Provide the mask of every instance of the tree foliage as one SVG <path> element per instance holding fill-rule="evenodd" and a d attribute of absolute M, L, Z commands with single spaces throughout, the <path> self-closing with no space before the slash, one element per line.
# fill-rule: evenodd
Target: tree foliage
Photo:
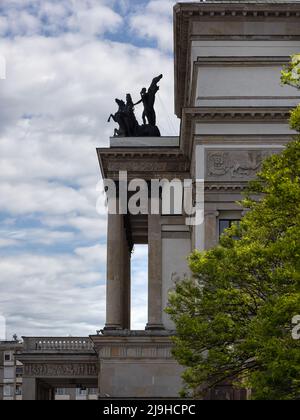
<path fill-rule="evenodd" d="M 167 310 L 176 326 L 177 334 L 174 338 L 174 356 L 186 369 L 183 375 L 186 385 L 186 390 L 196 396 L 204 393 L 215 386 L 230 381 L 239 386 L 252 388 L 253 399 L 268 400 L 279 399 L 283 400 L 300 399 L 300 342 L 292 338 L 292 318 L 300 312 L 300 136 L 296 136 L 283 152 L 267 158 L 255 181 L 250 182 L 247 193 L 241 205 L 249 210 L 239 226 L 233 226 L 222 236 L 219 245 L 204 252 L 195 251 L 189 258 L 189 264 L 193 275 L 192 279 L 179 282 L 170 296 Z M 300 54 L 293 61 L 282 77 L 284 83 L 300 86 L 294 70 L 299 74 Z M 291 116 L 291 127 L 299 129 L 300 123 L 299 108 Z"/>
<path fill-rule="evenodd" d="M 281 75 L 281 79 L 283 84 L 288 84 L 297 88 L 299 88 L 300 86 L 300 54 L 295 54 L 292 58 L 288 66 L 282 70 Z"/>

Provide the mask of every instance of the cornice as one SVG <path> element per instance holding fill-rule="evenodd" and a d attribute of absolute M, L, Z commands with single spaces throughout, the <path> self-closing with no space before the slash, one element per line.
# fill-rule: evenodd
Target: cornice
<path fill-rule="evenodd" d="M 219 183 L 221 184 L 211 183 L 205 182 L 205 188 L 204 186 L 205 191 L 210 192 L 214 192 L 212 191 L 218 192 L 227 191 L 225 192 L 232 191 L 242 191 L 246 189 L 248 185 L 248 182 L 242 182 L 237 184 L 227 183 Z"/>
<path fill-rule="evenodd" d="M 217 123 L 235 123 L 240 122 L 249 123 L 287 123 L 290 113 L 291 107 L 208 107 L 191 107 L 183 109 L 181 129 L 181 148 L 183 153 L 188 156 L 191 156 L 195 129 L 195 123 Z M 235 138 L 231 134 L 230 138 Z"/>
<path fill-rule="evenodd" d="M 189 17 L 196 16 L 207 16 L 212 17 L 216 16 L 229 17 L 244 17 L 249 16 L 266 18 L 264 17 L 287 17 L 300 16 L 300 7 L 299 2 L 294 1 L 284 2 L 272 2 L 268 1 L 264 2 L 253 1 L 237 2 L 223 2 L 225 1 L 215 2 L 205 1 L 207 2 L 195 3 L 179 3 L 174 6 L 174 13 Z"/>
<path fill-rule="evenodd" d="M 127 171 L 128 179 L 139 178 L 147 179 L 158 178 L 162 178 L 177 177 L 182 178 L 186 177 L 190 169 L 190 163 L 188 158 L 182 152 L 179 148 L 175 149 L 164 149 L 158 148 L 146 149 L 124 148 L 119 149 L 113 148 L 103 148 L 97 150 L 98 157 L 103 178 L 108 178 L 117 180 L 120 171 Z"/>
<path fill-rule="evenodd" d="M 197 60 L 194 64 L 195 66 L 202 67 L 211 66 L 212 64 L 215 66 L 220 66 L 225 67 L 223 66 L 233 67 L 238 66 L 236 67 L 244 66 L 248 67 L 253 66 L 257 67 L 258 66 L 270 66 L 270 64 L 275 65 L 281 65 L 288 64 L 290 60 L 289 56 L 284 57 L 284 56 L 275 57 L 247 56 L 238 57 L 232 56 L 224 56 L 212 57 L 198 56 Z"/>
<path fill-rule="evenodd" d="M 193 107 L 184 109 L 184 114 L 195 120 L 196 122 L 211 121 L 225 121 L 232 120 L 236 121 L 238 120 L 247 122 L 248 121 L 279 121 L 286 122 L 289 118 L 291 107 L 229 107 Z"/>
<path fill-rule="evenodd" d="M 98 156 L 103 156 L 121 158 L 151 158 L 155 159 L 162 158 L 168 158 L 181 157 L 182 154 L 179 148 L 151 148 L 147 149 L 145 148 L 125 147 L 123 148 L 97 148 Z"/>
<path fill-rule="evenodd" d="M 272 20 L 276 26 L 276 20 L 280 21 L 290 19 L 296 20 L 300 22 L 300 2 L 249 2 L 211 2 L 207 1 L 203 3 L 179 3 L 174 6 L 174 50 L 175 58 L 174 62 L 175 70 L 175 113 L 180 119 L 182 110 L 185 105 L 185 93 L 188 92 L 187 81 L 187 75 L 190 74 L 190 68 L 191 64 L 189 58 L 191 45 L 190 47 L 188 40 L 193 38 L 191 27 L 192 21 L 205 21 L 213 19 L 231 20 L 248 20 L 265 21 Z M 263 37 L 270 40 L 278 38 L 277 34 L 265 34 Z M 230 36 L 224 36 L 216 34 L 211 36 L 212 39 L 221 38 L 230 39 Z M 300 38 L 287 33 L 286 37 L 290 39 Z M 252 39 L 253 37 L 246 34 L 241 37 L 244 39 Z M 281 40 L 284 36 L 280 35 Z"/>

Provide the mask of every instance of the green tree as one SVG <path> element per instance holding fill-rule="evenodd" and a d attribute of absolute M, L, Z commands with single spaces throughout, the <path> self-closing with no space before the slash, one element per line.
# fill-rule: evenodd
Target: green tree
<path fill-rule="evenodd" d="M 240 205 L 249 210 L 239 226 L 233 226 L 221 237 L 220 244 L 212 249 L 203 252 L 195 251 L 188 260 L 194 278 L 177 283 L 174 293 L 170 294 L 168 311 L 177 328 L 177 334 L 174 338 L 174 357 L 186 368 L 183 376 L 186 385 L 185 390 L 197 396 L 224 382 L 233 382 L 235 386 L 252 388 L 252 398 L 262 400 L 283 400 L 300 399 L 300 341 L 292 338 L 292 318 L 300 312 L 300 136 L 296 136 L 283 152 L 267 158 L 255 181 L 250 182 L 246 196 Z M 283 73 L 281 81 L 299 87 L 299 55 Z M 291 127 L 300 129 L 300 112 L 298 107 L 291 115 Z"/>

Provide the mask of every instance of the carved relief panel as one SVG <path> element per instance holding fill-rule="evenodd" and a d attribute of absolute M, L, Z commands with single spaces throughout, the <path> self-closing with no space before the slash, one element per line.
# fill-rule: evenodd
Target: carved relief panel
<path fill-rule="evenodd" d="M 280 149 L 251 149 L 249 150 L 208 150 L 206 153 L 206 180 L 209 181 L 238 181 L 236 180 L 245 181 L 255 178 L 256 173 L 261 169 L 263 160 L 272 154 L 279 153 Z"/>

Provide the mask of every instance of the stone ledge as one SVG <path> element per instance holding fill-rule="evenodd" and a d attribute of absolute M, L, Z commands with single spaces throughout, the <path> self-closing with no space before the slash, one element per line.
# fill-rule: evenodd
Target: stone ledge
<path fill-rule="evenodd" d="M 163 361 L 170 360 L 174 360 L 172 354 L 173 343 L 172 343 L 170 331 L 165 331 L 165 334 L 160 334 L 160 331 L 149 331 L 150 334 L 145 333 L 136 335 L 128 334 L 124 333 L 123 335 L 118 334 L 112 335 L 105 335 L 91 336 L 100 360 L 106 359 L 110 361 L 115 360 L 123 360 L 127 362 L 130 360 L 142 360 L 146 361 L 151 360 Z M 128 332 L 131 333 L 143 333 L 141 332 Z"/>
<path fill-rule="evenodd" d="M 117 148 L 141 148 L 145 147 L 149 148 L 156 147 L 179 147 L 180 143 L 179 137 L 110 137 L 110 147 L 112 148 L 116 147 Z"/>
<path fill-rule="evenodd" d="M 96 337 L 169 337 L 175 335 L 175 331 L 171 330 L 167 330 L 163 329 L 164 330 L 103 330 L 99 331 L 98 335 L 96 336 L 89 336 L 92 340 Z"/>

